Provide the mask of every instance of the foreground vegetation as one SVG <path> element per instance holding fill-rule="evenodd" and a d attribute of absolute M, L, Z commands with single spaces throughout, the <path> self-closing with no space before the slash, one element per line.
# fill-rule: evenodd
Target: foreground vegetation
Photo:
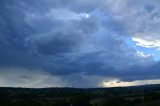
<path fill-rule="evenodd" d="M 159 106 L 160 104 L 160 85 L 147 85 L 145 86 L 132 87 L 118 88 L 102 88 L 86 89 L 66 88 L 51 88 L 37 89 L 17 88 L 0 88 L 0 106 L 152 106 L 153 103 L 153 106 Z"/>

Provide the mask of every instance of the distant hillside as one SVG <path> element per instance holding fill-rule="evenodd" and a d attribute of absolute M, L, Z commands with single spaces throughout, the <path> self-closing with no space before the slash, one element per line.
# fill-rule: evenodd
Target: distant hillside
<path fill-rule="evenodd" d="M 41 88 L 37 89 L 33 88 L 17 88 L 1 87 L 0 90 L 0 106 L 138 106 L 142 105 L 146 103 L 153 103 L 153 105 L 155 100 L 157 104 L 160 99 L 160 85 L 144 85 L 142 86 L 126 87 L 106 88 L 55 88 Z"/>

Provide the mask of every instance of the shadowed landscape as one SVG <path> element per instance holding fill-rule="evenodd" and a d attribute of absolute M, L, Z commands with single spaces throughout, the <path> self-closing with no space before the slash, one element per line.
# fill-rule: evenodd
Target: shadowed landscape
<path fill-rule="evenodd" d="M 160 104 L 160 85 L 143 85 L 145 86 L 125 87 L 105 88 L 88 88 L 84 89 L 76 88 L 44 88 L 40 89 L 22 88 L 0 88 L 0 106 L 159 106 Z"/>

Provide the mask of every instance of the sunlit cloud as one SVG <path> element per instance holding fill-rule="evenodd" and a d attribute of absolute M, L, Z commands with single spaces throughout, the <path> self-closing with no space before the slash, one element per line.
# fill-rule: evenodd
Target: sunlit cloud
<path fill-rule="evenodd" d="M 88 18 L 91 16 L 89 14 L 85 13 L 76 13 L 76 12 L 64 9 L 51 9 L 53 10 L 49 10 L 51 11 L 47 13 L 46 14 L 47 17 L 59 20 L 79 20 L 84 18 Z"/>
<path fill-rule="evenodd" d="M 158 34 L 156 35 L 157 34 L 147 33 L 140 33 L 136 34 L 135 36 L 133 36 L 132 40 L 137 43 L 135 44 L 138 46 L 140 46 L 148 48 L 157 48 L 159 51 L 160 47 L 160 38 L 156 36 L 158 36 Z"/>
<path fill-rule="evenodd" d="M 155 79 L 151 80 L 138 80 L 131 82 L 125 82 L 117 80 L 104 81 L 103 84 L 102 82 L 103 87 L 121 87 L 134 86 L 141 85 L 154 84 L 159 84 L 160 83 L 160 79 Z"/>

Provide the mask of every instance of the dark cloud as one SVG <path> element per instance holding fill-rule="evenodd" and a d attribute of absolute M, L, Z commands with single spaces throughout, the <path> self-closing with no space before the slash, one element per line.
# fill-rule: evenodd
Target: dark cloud
<path fill-rule="evenodd" d="M 149 4 L 144 7 L 150 14 L 155 8 L 153 5 L 149 5 Z"/>
<path fill-rule="evenodd" d="M 126 43 L 127 37 L 133 37 L 134 34 L 147 30 L 152 32 L 159 33 L 157 30 L 150 27 L 160 25 L 151 22 L 147 16 L 146 11 L 152 16 L 157 7 L 144 2 L 136 2 L 131 8 L 128 8 L 132 2 L 125 1 L 124 2 L 116 0 L 115 3 L 110 0 L 102 0 L 94 2 L 90 0 L 72 0 L 68 2 L 68 0 L 33 0 L 35 1 L 27 0 L 28 1 L 22 0 L 21 1 L 15 0 L 10 1 L 6 0 L 2 0 L 0 3 L 0 26 L 1 24 L 0 33 L 0 65 L 7 67 L 11 66 L 39 70 L 43 70 L 53 76 L 59 76 L 71 83 L 70 85 L 81 87 L 80 82 L 86 82 L 81 86 L 97 86 L 101 82 L 103 78 L 116 78 L 125 81 L 131 81 L 138 80 L 159 78 L 157 73 L 160 68 L 158 63 L 154 61 L 152 56 L 145 57 L 141 54 L 133 47 L 129 47 Z M 133 11 L 133 13 L 128 12 L 128 9 Z M 90 79 L 95 78 L 95 83 Z M 30 76 L 26 76 L 25 79 L 30 78 Z M 120 6 L 123 5 L 123 10 Z M 139 8 L 143 5 L 144 8 Z M 143 24 L 144 21 L 148 23 Z"/>

